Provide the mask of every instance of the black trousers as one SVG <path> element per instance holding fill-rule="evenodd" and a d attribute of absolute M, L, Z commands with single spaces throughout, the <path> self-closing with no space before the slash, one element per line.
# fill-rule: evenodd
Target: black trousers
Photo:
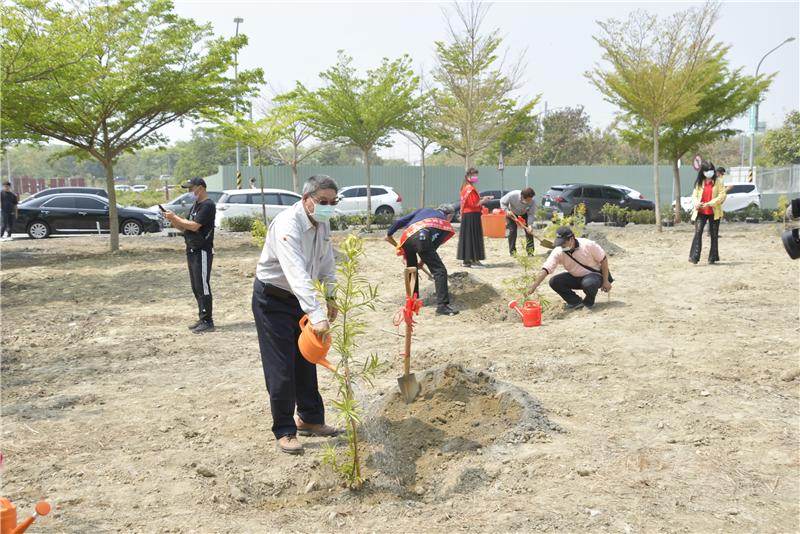
<path fill-rule="evenodd" d="M 581 302 L 588 306 L 593 306 L 598 291 L 602 285 L 602 275 L 598 273 L 590 273 L 582 277 L 576 277 L 569 273 L 565 272 L 554 276 L 550 279 L 549 286 L 568 304 L 577 304 Z M 581 299 L 573 290 L 583 290 L 585 294 L 585 298 Z"/>
<path fill-rule="evenodd" d="M 212 309 L 212 295 L 210 285 L 210 278 L 213 256 L 213 251 L 204 249 L 187 249 L 187 259 L 192 290 L 197 302 L 199 319 L 208 322 L 213 322 Z"/>
<path fill-rule="evenodd" d="M 0 228 L 0 238 L 4 235 L 7 229 L 8 236 L 11 237 L 14 224 L 16 217 L 15 212 L 11 211 L 2 211 L 2 225 Z"/>
<path fill-rule="evenodd" d="M 709 215 L 698 213 L 695 222 L 695 230 L 690 252 L 689 259 L 695 263 L 700 260 L 702 245 L 702 233 L 707 222 L 709 226 L 710 242 L 710 248 L 708 262 L 715 262 L 719 261 L 718 246 L 718 241 L 720 220 L 715 220 L 713 214 Z"/>
<path fill-rule="evenodd" d="M 417 253 L 424 264 L 428 266 L 430 271 L 434 278 L 438 308 L 449 304 L 448 275 L 446 268 L 435 248 L 433 250 L 416 252 L 420 250 L 418 242 L 418 235 L 416 234 L 406 240 L 403 246 L 406 256 L 406 263 L 407 267 L 418 267 Z M 414 292 L 419 296 L 419 272 L 414 289 Z"/>
<path fill-rule="evenodd" d="M 299 320 L 305 315 L 297 299 L 293 297 L 284 298 L 264 294 L 265 283 L 255 279 L 252 298 L 252 306 L 259 342 L 262 363 L 273 421 L 272 431 L 276 438 L 297 433 L 296 423 L 294 419 L 295 407 L 302 421 L 312 424 L 324 424 L 324 405 L 318 389 L 316 366 L 304 359 L 298 348 L 298 340 L 300 333 Z"/>
<path fill-rule="evenodd" d="M 510 254 L 513 255 L 516 253 L 516 247 L 518 224 L 513 220 L 506 217 L 506 227 Z M 526 239 L 526 251 L 528 255 L 533 255 L 534 251 L 534 241 L 532 236 L 524 231 Z M 528 212 L 521 216 L 527 225 L 528 221 Z"/>

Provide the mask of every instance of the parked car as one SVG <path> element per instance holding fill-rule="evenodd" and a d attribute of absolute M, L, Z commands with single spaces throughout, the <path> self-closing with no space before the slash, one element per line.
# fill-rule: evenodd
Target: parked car
<path fill-rule="evenodd" d="M 122 184 L 118 184 L 114 186 L 115 191 L 128 192 L 133 190 L 131 186 L 130 185 Z"/>
<path fill-rule="evenodd" d="M 636 199 L 645 199 L 645 197 L 638 191 L 631 188 L 627 186 L 616 184 L 605 184 L 618 189 L 622 191 L 631 198 Z"/>
<path fill-rule="evenodd" d="M 149 186 L 142 184 L 138 184 L 131 186 L 131 190 L 135 192 L 142 192 L 147 190 Z"/>
<path fill-rule="evenodd" d="M 494 209 L 500 208 L 500 200 L 509 190 L 487 190 L 479 192 L 480 197 L 489 196 L 494 197 L 484 205 L 490 212 Z M 460 221 L 460 208 L 461 204 L 460 198 L 453 203 L 455 211 L 453 222 L 457 222 Z"/>
<path fill-rule="evenodd" d="M 225 217 L 242 216 L 262 216 L 261 189 L 225 190 L 217 203 L 215 226 L 220 227 Z M 276 215 L 301 199 L 301 196 L 291 191 L 279 189 L 270 189 L 264 188 L 264 195 L 266 210 L 266 216 L 271 219 Z"/>
<path fill-rule="evenodd" d="M 88 187 L 55 187 L 40 191 L 31 195 L 23 200 L 20 205 L 28 203 L 30 201 L 52 195 L 66 193 L 77 193 L 98 195 L 107 198 L 109 197 L 105 189 Z"/>
<path fill-rule="evenodd" d="M 66 233 L 97 233 L 99 228 L 100 232 L 108 233 L 110 229 L 109 206 L 107 198 L 97 195 L 69 193 L 38 198 L 18 206 L 18 217 L 14 228 L 14 232 L 26 232 L 32 239 L 43 239 L 53 234 Z M 139 235 L 145 232 L 160 232 L 163 228 L 163 217 L 141 208 L 117 206 L 120 233 L 127 235 Z"/>
<path fill-rule="evenodd" d="M 722 206 L 724 212 L 731 212 L 741 210 L 753 205 L 760 208 L 760 193 L 754 183 L 726 183 L 726 188 L 728 188 L 726 199 Z M 681 197 L 681 206 L 684 211 L 691 211 L 693 208 L 693 203 L 691 195 L 686 197 Z M 672 204 L 673 208 L 675 203 L 673 200 Z"/>
<path fill-rule="evenodd" d="M 542 205 L 551 215 L 553 211 L 558 211 L 566 215 L 572 214 L 576 206 L 582 203 L 586 209 L 585 217 L 587 222 L 596 221 L 603 221 L 601 210 L 605 204 L 611 204 L 637 211 L 642 210 L 654 210 L 656 205 L 651 201 L 631 198 L 615 187 L 591 184 L 571 184 L 551 187 L 542 199 Z"/>
<path fill-rule="evenodd" d="M 390 215 L 402 212 L 402 196 L 391 187 L 380 185 L 370 186 L 372 212 L 377 215 L 384 214 Z M 367 186 L 348 186 L 339 190 L 338 197 L 338 204 L 336 208 L 336 213 L 346 215 L 367 213 Z"/>
<path fill-rule="evenodd" d="M 165 209 L 173 212 L 182 217 L 186 216 L 193 203 L 190 193 L 187 192 L 167 201 L 160 203 Z M 224 193 L 221 191 L 207 191 L 207 195 L 217 204 Z M 161 213 L 158 204 L 146 208 L 150 211 L 156 213 Z M 169 221 L 165 221 L 165 225 L 169 226 Z"/>

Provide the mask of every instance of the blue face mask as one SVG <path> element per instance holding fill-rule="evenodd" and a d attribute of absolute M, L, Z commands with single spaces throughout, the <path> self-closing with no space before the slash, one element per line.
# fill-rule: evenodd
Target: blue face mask
<path fill-rule="evenodd" d="M 311 215 L 316 221 L 321 222 L 328 222 L 335 213 L 335 207 L 331 205 L 323 205 L 315 203 L 314 211 Z"/>
<path fill-rule="evenodd" d="M 192 202 L 194 202 L 197 200 L 197 196 L 196 193 L 193 192 L 189 192 L 188 195 L 188 200 Z"/>

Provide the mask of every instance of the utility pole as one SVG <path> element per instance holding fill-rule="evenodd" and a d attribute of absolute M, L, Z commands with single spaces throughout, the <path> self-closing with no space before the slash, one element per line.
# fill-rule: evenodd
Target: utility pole
<path fill-rule="evenodd" d="M 238 139 L 236 141 L 236 152 L 235 156 L 236 170 L 236 183 L 237 189 L 241 189 L 240 155 L 240 143 Z M 238 52 L 236 52 L 234 56 L 234 66 L 235 82 L 238 82 Z M 239 17 L 234 18 L 234 23 L 236 24 L 235 37 L 238 37 L 239 29 L 239 24 L 243 22 L 243 18 Z M 237 111 L 235 103 L 234 105 L 234 112 Z"/>

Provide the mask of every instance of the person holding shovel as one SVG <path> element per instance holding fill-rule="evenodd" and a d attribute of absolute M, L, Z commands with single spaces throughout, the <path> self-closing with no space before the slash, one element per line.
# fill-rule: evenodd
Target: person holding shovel
<path fill-rule="evenodd" d="M 534 202 L 535 192 L 530 186 L 522 190 L 514 190 L 510 191 L 503 196 L 500 201 L 500 207 L 505 211 L 506 217 L 506 227 L 508 239 L 510 256 L 514 256 L 516 252 L 517 227 L 521 226 L 525 232 L 526 242 L 526 251 L 529 256 L 534 255 L 534 244 L 532 232 L 528 227 L 534 220 L 536 207 Z"/>
<path fill-rule="evenodd" d="M 324 281 L 331 296 L 335 280 L 335 263 L 328 222 L 337 203 L 338 186 L 332 178 L 320 175 L 310 177 L 304 186 L 302 199 L 276 216 L 271 222 L 257 267 L 252 298 L 252 306 L 273 421 L 272 429 L 279 451 L 298 455 L 304 450 L 296 435 L 330 437 L 338 434 L 339 430 L 325 424 L 323 400 L 319 392 L 315 365 L 304 359 L 297 347 L 301 331 L 299 320 L 307 314 L 315 334 L 323 340 L 329 335 L 330 323 L 335 320 L 338 310 L 332 296 L 320 303 L 314 287 L 314 279 Z"/>
<path fill-rule="evenodd" d="M 438 253 L 437 249 L 454 235 L 454 230 L 450 223 L 454 214 L 454 207 L 448 204 L 443 204 L 438 209 L 422 208 L 396 220 L 388 230 L 385 240 L 395 247 L 398 255 L 405 258 L 407 267 L 417 267 L 421 269 L 425 264 L 429 267 L 435 283 L 437 300 L 436 315 L 456 316 L 459 312 L 449 306 L 448 277 L 447 270 Z M 392 235 L 404 226 L 406 228 L 400 238 L 399 245 Z M 417 276 L 412 293 L 419 295 L 419 284 Z"/>
<path fill-rule="evenodd" d="M 547 276 L 553 273 L 560 264 L 567 271 L 554 276 L 550 281 L 550 286 L 566 303 L 566 309 L 590 308 L 594 305 L 597 291 L 610 292 L 613 279 L 610 274 L 606 253 L 600 245 L 588 239 L 576 238 L 570 226 L 561 226 L 556 232 L 555 247 L 543 265 L 533 284 L 528 290 L 528 294 L 533 293 Z M 582 300 L 573 290 L 583 290 L 585 296 Z"/>

